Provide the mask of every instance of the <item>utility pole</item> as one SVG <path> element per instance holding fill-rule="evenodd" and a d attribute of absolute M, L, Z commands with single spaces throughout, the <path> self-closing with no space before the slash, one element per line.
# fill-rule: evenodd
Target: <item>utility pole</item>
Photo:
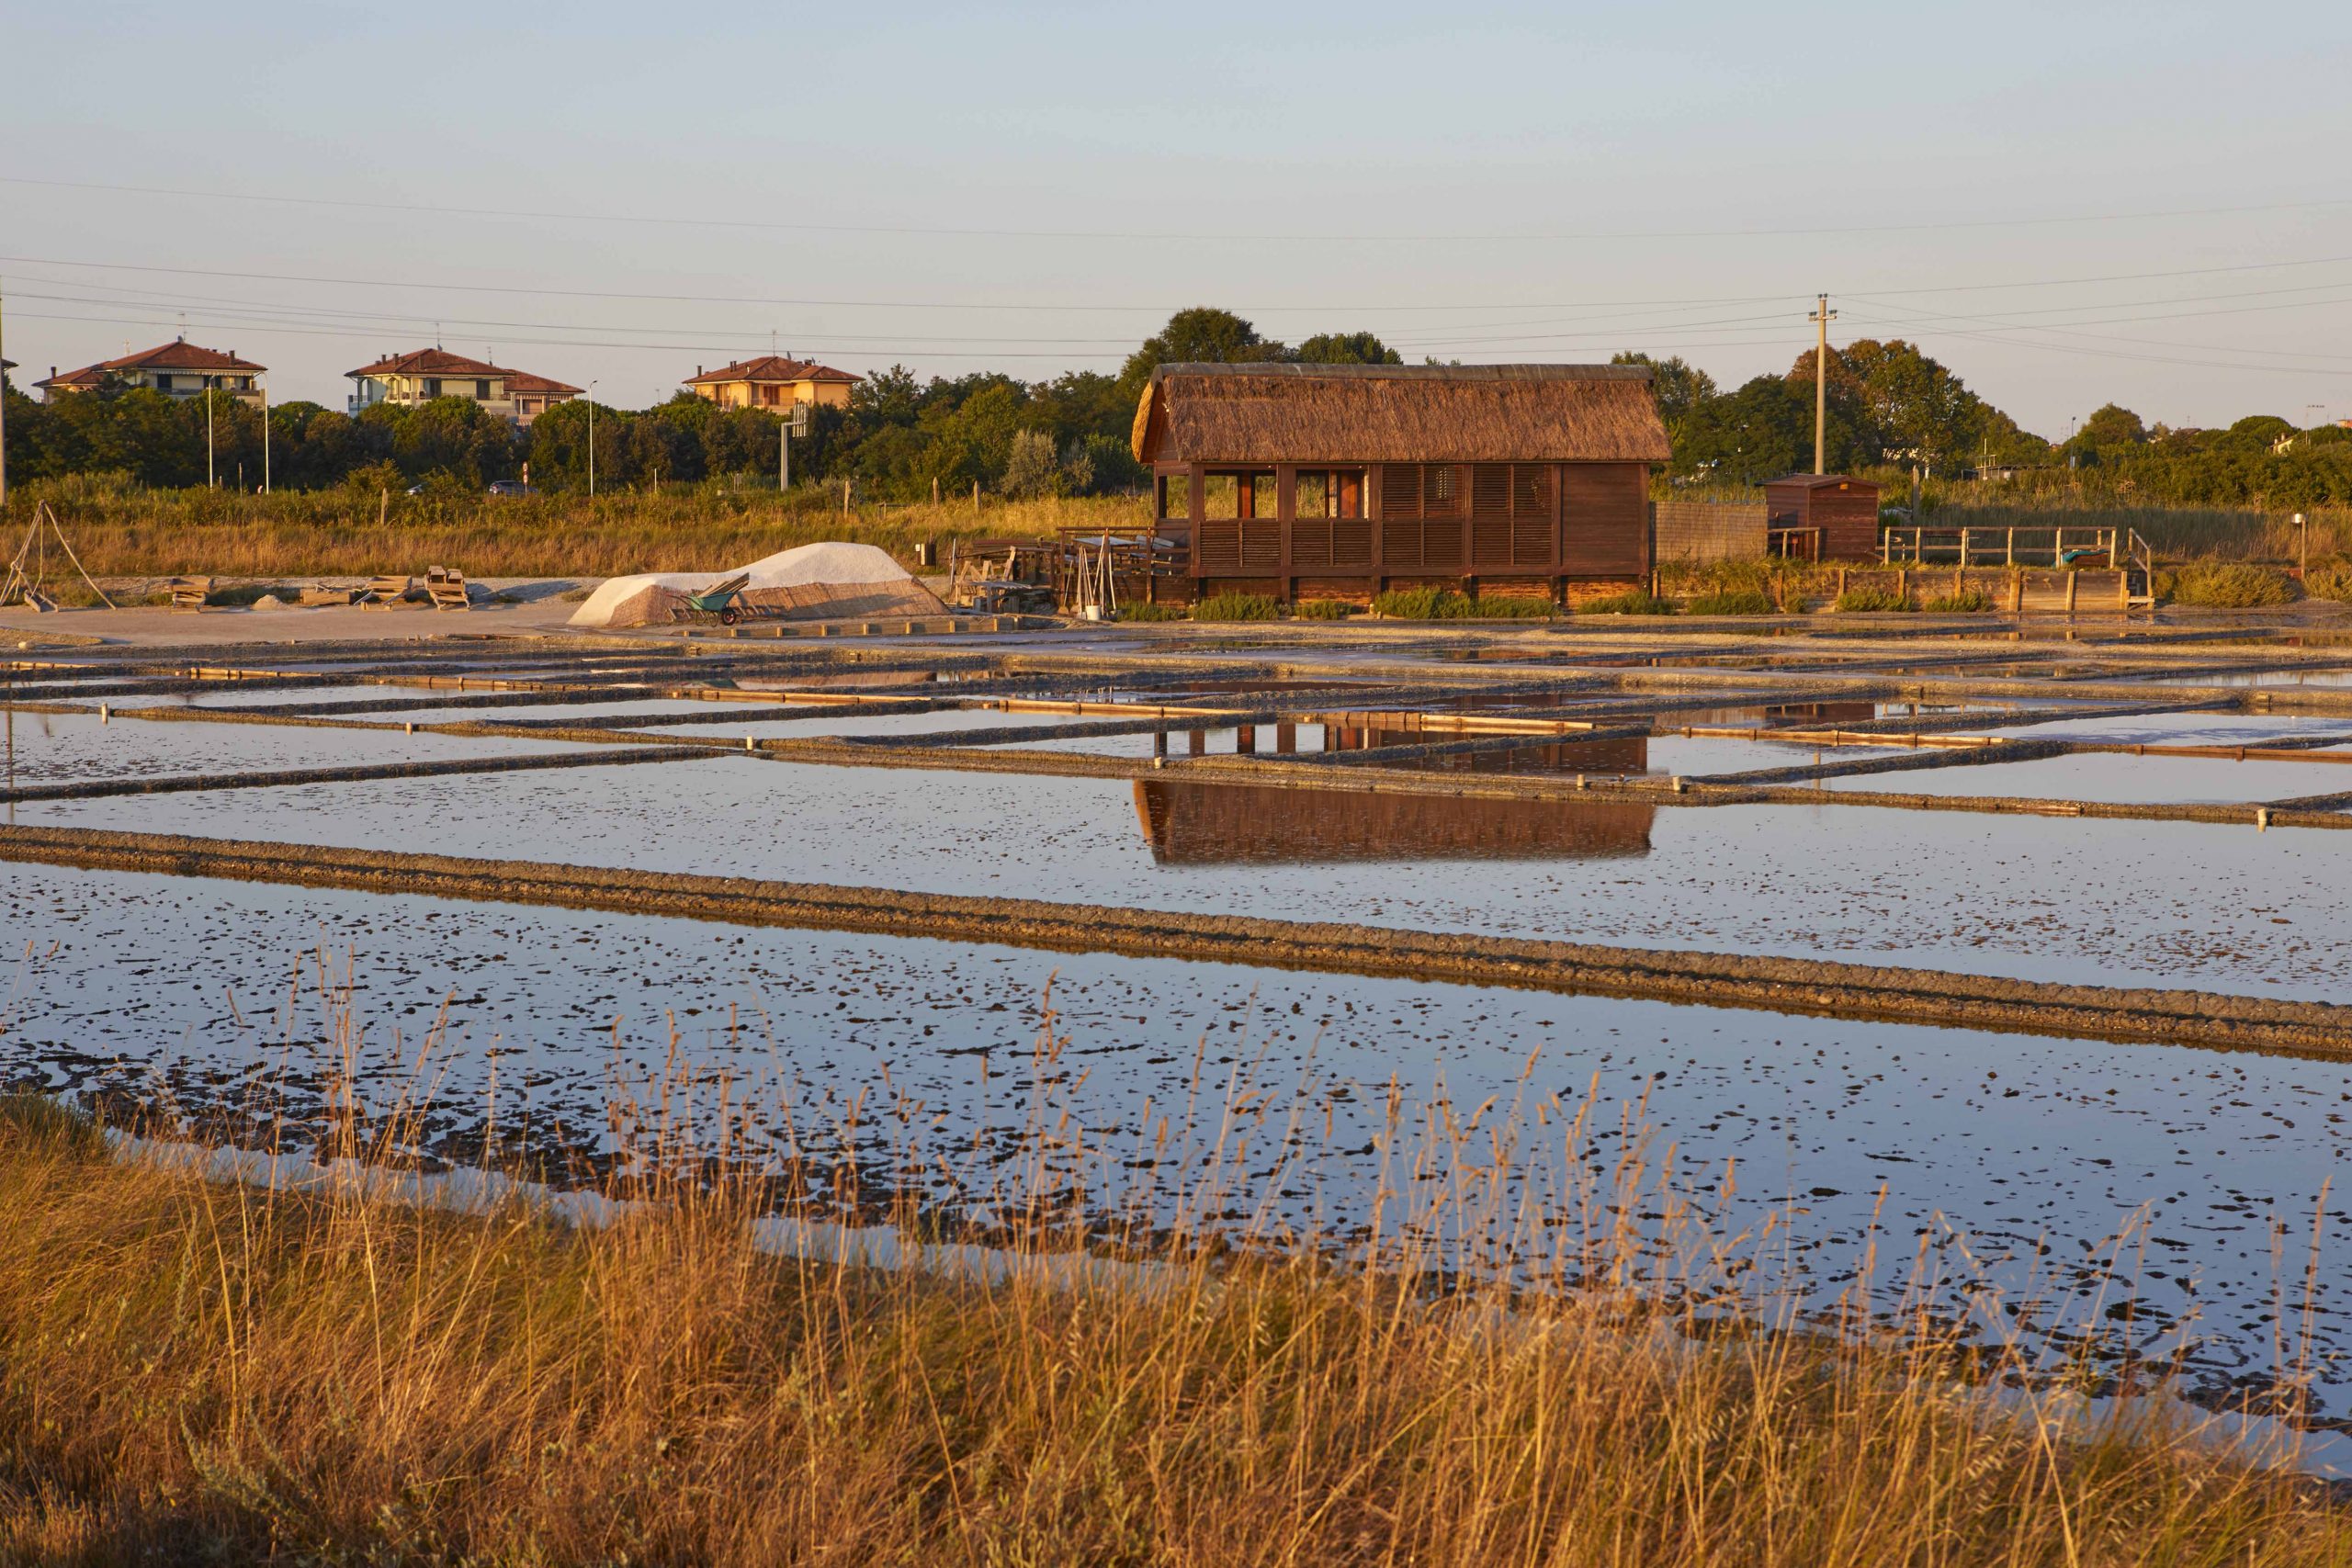
<path fill-rule="evenodd" d="M 5 411 L 6 380 L 5 353 L 0 351 L 0 506 L 5 506 L 6 500 L 6 427 Z M 0 326 L 0 350 L 5 350 L 5 329 Z"/>
<path fill-rule="evenodd" d="M 263 494 L 267 495 L 270 490 L 270 433 L 266 389 L 265 385 L 260 387 L 263 443 Z"/>
<path fill-rule="evenodd" d="M 588 496 L 593 500 L 595 491 L 594 410 L 594 393 L 598 383 L 593 378 L 588 385 L 588 462 L 587 467 Z"/>
<path fill-rule="evenodd" d="M 208 386 L 203 392 L 207 416 L 208 466 L 208 489 L 217 489 L 217 480 L 215 458 L 214 417 L 214 401 L 213 389 Z"/>
<path fill-rule="evenodd" d="M 1817 325 L 1815 475 L 1826 474 L 1826 326 L 1837 315 L 1827 305 L 1826 292 L 1817 295 L 1817 310 L 1807 318 Z"/>
<path fill-rule="evenodd" d="M 789 484 L 789 440 L 792 428 L 791 420 L 787 416 L 779 422 L 779 492 L 787 492 Z"/>

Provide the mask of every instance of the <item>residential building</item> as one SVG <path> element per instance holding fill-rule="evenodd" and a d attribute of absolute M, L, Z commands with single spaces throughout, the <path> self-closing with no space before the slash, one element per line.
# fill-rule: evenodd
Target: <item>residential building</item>
<path fill-rule="evenodd" d="M 224 390 L 241 401 L 260 404 L 266 396 L 256 382 L 266 367 L 236 355 L 192 344 L 181 338 L 151 349 L 62 373 L 53 367 L 49 377 L 36 384 L 49 400 L 110 388 L 146 388 L 177 399 L 192 399 L 208 390 Z"/>
<path fill-rule="evenodd" d="M 356 383 L 347 406 L 355 416 L 380 403 L 414 407 L 445 397 L 462 398 L 481 405 L 484 411 L 526 427 L 537 414 L 581 393 L 582 389 L 547 378 L 504 368 L 436 347 L 392 355 L 345 374 Z"/>
<path fill-rule="evenodd" d="M 782 410 L 803 404 L 828 407 L 846 407 L 858 377 L 815 363 L 771 355 L 738 362 L 705 373 L 698 366 L 696 375 L 682 384 L 724 409 L 757 408 Z"/>

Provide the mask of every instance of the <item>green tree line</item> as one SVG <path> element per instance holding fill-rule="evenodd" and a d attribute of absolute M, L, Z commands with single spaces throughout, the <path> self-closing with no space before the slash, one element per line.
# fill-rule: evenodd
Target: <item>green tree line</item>
<path fill-rule="evenodd" d="M 1917 346 L 1904 341 L 1862 339 L 1828 353 L 1826 378 L 1825 459 L 1829 471 L 1906 470 L 1915 464 L 1932 476 L 1982 468 L 2017 471 L 2006 482 L 2030 493 L 2076 490 L 2156 505 L 2296 507 L 2352 504 L 2352 432 L 2330 424 L 2304 430 L 2275 415 L 2248 416 L 2222 430 L 2181 430 L 2148 425 L 2130 411 L 2110 403 L 2089 415 L 2068 439 L 2056 444 L 2026 431 Z M 1668 478 L 1675 482 L 1747 486 L 1813 467 L 1815 355 L 1800 353 L 1786 374 L 1758 376 L 1728 391 L 1684 360 L 1621 353 L 1615 362 L 1647 365 L 1673 451 Z"/>
<path fill-rule="evenodd" d="M 1035 382 L 991 371 L 923 380 L 900 365 L 864 379 L 845 408 L 815 410 L 808 434 L 792 440 L 791 470 L 796 480 L 854 484 L 868 499 L 909 501 L 981 490 L 1016 497 L 1118 492 L 1143 482 L 1127 444 L 1136 400 L 1154 367 L 1166 362 L 1397 364 L 1401 357 L 1371 333 L 1321 333 L 1293 345 L 1266 337 L 1234 312 L 1202 306 L 1178 311 L 1113 374 L 1081 370 Z M 1827 368 L 1826 464 L 1834 470 L 2017 468 L 2021 490 L 2086 490 L 2154 504 L 2304 506 L 2352 504 L 2352 431 L 2253 415 L 2222 430 L 2171 430 L 2109 404 L 2058 445 L 2026 431 L 1914 344 L 1864 339 L 1831 352 Z M 268 410 L 268 473 L 275 488 L 313 491 L 349 483 L 460 492 L 522 476 L 549 492 L 586 488 L 592 420 L 585 401 L 560 404 L 522 432 L 460 398 L 403 408 L 380 403 L 355 416 L 304 401 Z M 204 485 L 208 460 L 206 404 L 141 389 L 103 390 L 39 403 L 9 389 L 6 404 L 7 467 L 17 480 L 114 472 L 159 489 Z M 1627 352 L 1616 361 L 1648 366 L 1671 444 L 1670 482 L 1742 487 L 1812 467 L 1815 355 L 1806 350 L 1783 376 L 1762 375 L 1727 390 L 1686 361 Z M 781 422 L 765 410 L 727 410 L 684 392 L 646 411 L 595 409 L 594 465 L 600 487 L 775 480 Z M 258 485 L 264 470 L 262 412 L 224 394 L 211 394 L 210 465 L 220 484 Z"/>

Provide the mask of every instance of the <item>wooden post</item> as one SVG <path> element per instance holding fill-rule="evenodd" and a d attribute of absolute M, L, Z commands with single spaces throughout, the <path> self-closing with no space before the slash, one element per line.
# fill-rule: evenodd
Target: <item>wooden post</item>
<path fill-rule="evenodd" d="M 2005 565 L 2015 567 L 2015 526 L 2010 526 L 2006 531 Z"/>
<path fill-rule="evenodd" d="M 379 525 L 380 529 L 385 525 L 389 502 L 389 489 L 386 487 L 379 490 Z"/>
<path fill-rule="evenodd" d="M 1960 565 L 1964 568 L 1971 563 L 1971 530 L 1963 525 L 1960 532 Z"/>
<path fill-rule="evenodd" d="M 1837 590 L 1838 596 L 1842 598 L 1847 592 L 1848 575 L 1848 569 L 1841 565 L 1838 570 Z"/>
<path fill-rule="evenodd" d="M 2065 573 L 2064 611 L 2071 617 L 2075 613 L 2076 604 L 2078 574 L 2070 570 Z"/>
<path fill-rule="evenodd" d="M 941 489 L 939 478 L 935 475 L 932 481 L 932 502 L 935 507 L 940 503 L 941 496 Z"/>
<path fill-rule="evenodd" d="M 2012 566 L 2010 570 L 2011 586 L 2011 608 L 2013 614 L 2021 614 L 2024 608 L 2025 581 L 2023 572 Z"/>
<path fill-rule="evenodd" d="M 1909 600 L 1908 575 L 1907 567 L 1897 567 L 1897 594 L 1904 604 L 1907 606 Z"/>
<path fill-rule="evenodd" d="M 981 489 L 979 480 L 976 479 L 973 483 L 972 493 L 972 503 L 974 512 L 977 515 L 981 511 Z"/>

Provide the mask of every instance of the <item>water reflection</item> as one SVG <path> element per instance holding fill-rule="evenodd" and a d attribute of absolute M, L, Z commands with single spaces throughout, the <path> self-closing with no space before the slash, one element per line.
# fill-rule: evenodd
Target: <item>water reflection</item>
<path fill-rule="evenodd" d="M 1148 779 L 1135 782 L 1137 818 L 1156 863 L 1166 866 L 1467 858 L 1502 859 L 1639 857 L 1650 852 L 1654 807 L 1619 803 L 1491 799 Z"/>

